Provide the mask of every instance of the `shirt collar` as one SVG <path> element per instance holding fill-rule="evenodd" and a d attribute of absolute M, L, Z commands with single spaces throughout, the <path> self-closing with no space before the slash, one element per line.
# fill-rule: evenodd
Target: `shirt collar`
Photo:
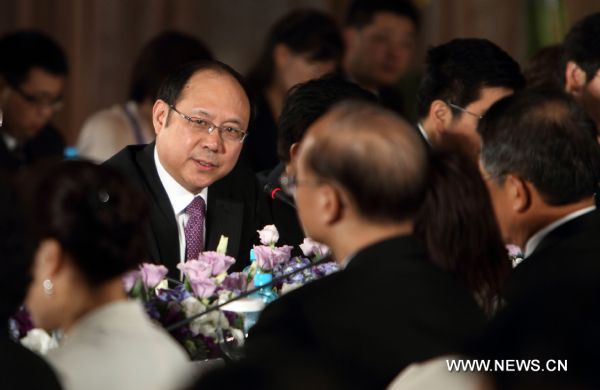
<path fill-rule="evenodd" d="M 431 142 L 427 134 L 427 133 L 424 128 L 420 122 L 418 122 L 417 125 L 417 127 L 423 137 L 430 146 L 431 144 Z"/>
<path fill-rule="evenodd" d="M 175 214 L 178 215 L 184 211 L 186 207 L 190 204 L 196 195 L 195 195 L 187 190 L 176 181 L 166 170 L 161 163 L 155 145 L 154 152 L 154 160 L 160 180 L 167 194 Z M 207 200 L 208 188 L 204 188 L 199 194 L 204 200 L 207 205 Z"/>
<path fill-rule="evenodd" d="M 18 144 L 17 139 L 14 137 L 10 135 L 5 132 L 1 132 L 3 138 L 5 143 L 8 150 L 12 151 L 16 149 Z"/>
<path fill-rule="evenodd" d="M 558 220 L 555 221 L 543 228 L 530 237 L 525 246 L 524 257 L 529 257 L 535 250 L 544 237 L 548 235 L 551 231 L 564 224 L 578 217 L 593 211 L 597 208 L 594 206 L 589 206 L 571 213 Z"/>

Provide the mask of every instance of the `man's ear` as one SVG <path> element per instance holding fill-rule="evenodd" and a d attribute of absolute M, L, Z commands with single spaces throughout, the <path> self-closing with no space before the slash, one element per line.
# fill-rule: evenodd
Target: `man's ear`
<path fill-rule="evenodd" d="M 152 111 L 152 115 L 153 125 L 155 130 L 155 134 L 159 134 L 162 129 L 168 125 L 168 115 L 170 110 L 168 104 L 159 98 L 154 104 Z"/>
<path fill-rule="evenodd" d="M 584 71 L 573 61 L 568 61 L 566 66 L 565 73 L 565 91 L 577 97 L 586 83 L 587 77 Z"/>
<path fill-rule="evenodd" d="M 437 99 L 432 102 L 430 106 L 427 120 L 428 124 L 427 128 L 428 134 L 435 144 L 439 142 L 445 132 L 447 132 L 452 121 L 452 113 L 449 107 L 444 101 Z"/>
<path fill-rule="evenodd" d="M 355 40 L 357 37 L 358 31 L 356 28 L 352 27 L 347 27 L 342 30 L 342 36 L 346 50 L 349 48 L 353 47 Z"/>
<path fill-rule="evenodd" d="M 509 173 L 505 178 L 505 184 L 507 188 L 510 206 L 515 213 L 522 213 L 528 210 L 531 206 L 532 198 L 531 189 L 528 183 L 520 177 Z"/>
<path fill-rule="evenodd" d="M 291 57 L 291 52 L 289 48 L 283 44 L 281 43 L 275 45 L 273 52 L 273 61 L 277 69 L 282 69 L 286 67 L 289 62 L 289 58 Z"/>
<path fill-rule="evenodd" d="M 323 184 L 317 189 L 318 193 L 315 204 L 318 208 L 323 224 L 329 226 L 334 224 L 341 218 L 345 205 L 343 195 L 337 187 L 329 184 Z"/>

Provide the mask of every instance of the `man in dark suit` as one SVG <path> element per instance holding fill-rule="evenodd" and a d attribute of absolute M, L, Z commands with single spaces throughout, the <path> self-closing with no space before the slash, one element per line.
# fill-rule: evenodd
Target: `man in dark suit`
<path fill-rule="evenodd" d="M 310 126 L 323 114 L 336 103 L 344 99 L 359 99 L 375 102 L 375 96 L 357 85 L 338 76 L 332 75 L 309 81 L 298 85 L 293 88 L 286 99 L 279 121 L 278 154 L 281 161 L 274 169 L 264 175 L 258 175 L 263 187 L 268 183 L 268 199 L 274 223 L 279 231 L 280 239 L 279 243 L 296 246 L 302 243 L 305 236 L 298 220 L 293 198 L 281 190 L 281 184 L 280 179 L 283 174 L 293 175 L 294 165 L 302 138 Z"/>
<path fill-rule="evenodd" d="M 0 168 L 8 172 L 13 172 L 25 165 L 48 158 L 59 159 L 63 157 L 64 141 L 59 131 L 50 124 L 52 117 L 61 106 L 63 89 L 68 70 L 67 60 L 63 51 L 52 39 L 38 32 L 25 30 L 9 34 L 0 39 L 0 51 L 2 55 L 0 59 L 0 103 L 3 113 L 2 128 L 0 132 Z"/>
<path fill-rule="evenodd" d="M 214 61 L 201 61 L 188 64 L 169 75 L 161 87 L 153 111 L 153 123 L 156 133 L 156 142 L 148 145 L 128 146 L 105 163 L 124 172 L 145 192 L 151 204 L 150 223 L 146 233 L 149 260 L 166 264 L 172 276 L 179 274 L 176 267 L 181 261 L 196 258 L 202 250 L 216 250 L 222 235 L 228 237 L 227 254 L 238 259 L 232 270 L 238 270 L 247 265 L 252 244 L 258 240 L 257 230 L 271 222 L 265 200 L 252 172 L 237 162 L 250 118 L 250 105 L 248 96 L 240 76 L 227 65 Z"/>
<path fill-rule="evenodd" d="M 423 201 L 427 185 L 428 155 L 425 147 L 408 124 L 389 110 L 364 102 L 344 102 L 336 106 L 311 127 L 300 145 L 295 176 L 288 181 L 287 190 L 295 195 L 299 215 L 308 236 L 329 246 L 342 270 L 287 294 L 268 306 L 261 315 L 247 342 L 247 364 L 278 369 L 289 355 L 296 363 L 296 375 L 303 375 L 303 367 L 335 381 L 343 388 L 375 389 L 384 387 L 408 364 L 459 350 L 461 344 L 480 329 L 484 319 L 472 296 L 461 284 L 429 261 L 422 245 L 412 234 L 414 214 Z"/>
<path fill-rule="evenodd" d="M 595 209 L 594 198 L 600 172 L 600 147 L 596 141 L 594 124 L 573 99 L 561 91 L 545 90 L 522 92 L 498 102 L 488 111 L 479 128 L 482 138 L 481 169 L 489 188 L 496 213 L 505 241 L 522 247 L 525 258 L 514 270 L 508 286 L 508 299 L 513 300 L 538 289 L 550 289 L 557 283 L 569 280 L 581 280 L 600 277 L 600 213 Z"/>

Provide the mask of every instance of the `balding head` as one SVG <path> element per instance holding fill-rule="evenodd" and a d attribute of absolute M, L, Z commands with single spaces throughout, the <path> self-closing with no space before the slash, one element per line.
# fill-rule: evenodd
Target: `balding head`
<path fill-rule="evenodd" d="M 320 180 L 334 183 L 343 189 L 357 213 L 367 220 L 390 222 L 402 221 L 412 217 L 421 204 L 425 192 L 428 167 L 427 152 L 425 146 L 408 123 L 390 111 L 367 102 L 344 102 L 337 105 L 311 127 L 300 153 L 300 163 L 304 169 L 312 173 Z"/>

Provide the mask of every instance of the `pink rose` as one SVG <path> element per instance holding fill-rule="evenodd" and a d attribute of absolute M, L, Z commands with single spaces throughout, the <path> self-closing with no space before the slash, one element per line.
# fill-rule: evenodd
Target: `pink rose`
<path fill-rule="evenodd" d="M 215 276 L 227 271 L 230 266 L 235 263 L 235 258 L 217 252 L 209 251 L 207 252 L 202 252 L 199 256 L 198 261 L 203 262 L 208 266 L 211 270 L 212 275 Z"/>
<path fill-rule="evenodd" d="M 168 272 L 168 270 L 165 266 L 147 263 L 143 263 L 140 267 L 140 271 L 142 278 L 143 283 L 146 288 L 154 288 L 164 279 Z"/>
<path fill-rule="evenodd" d="M 189 282 L 193 291 L 195 296 L 199 298 L 206 298 L 211 297 L 214 293 L 217 287 L 214 281 L 208 277 L 204 279 L 197 279 Z"/>
<path fill-rule="evenodd" d="M 269 271 L 273 269 L 276 265 L 289 261 L 291 254 L 292 247 L 287 245 L 282 247 L 258 246 L 254 246 L 254 250 L 256 257 L 257 264 L 260 269 L 265 271 Z"/>
<path fill-rule="evenodd" d="M 198 260 L 188 260 L 187 262 L 178 264 L 177 268 L 181 270 L 191 283 L 198 281 L 207 279 L 211 276 L 212 272 L 212 267 L 208 264 L 202 261 Z"/>
<path fill-rule="evenodd" d="M 302 244 L 299 245 L 301 249 L 305 256 L 313 256 L 322 257 L 327 256 L 330 252 L 329 247 L 323 244 L 317 242 L 309 238 L 305 238 Z"/>
<path fill-rule="evenodd" d="M 130 271 L 123 275 L 122 280 L 124 289 L 126 293 L 128 293 L 132 290 L 141 274 L 139 270 L 132 270 L 134 271 Z"/>
<path fill-rule="evenodd" d="M 265 225 L 262 230 L 257 231 L 259 234 L 260 242 L 264 245 L 275 245 L 279 239 L 279 234 L 277 228 L 273 225 Z"/>

